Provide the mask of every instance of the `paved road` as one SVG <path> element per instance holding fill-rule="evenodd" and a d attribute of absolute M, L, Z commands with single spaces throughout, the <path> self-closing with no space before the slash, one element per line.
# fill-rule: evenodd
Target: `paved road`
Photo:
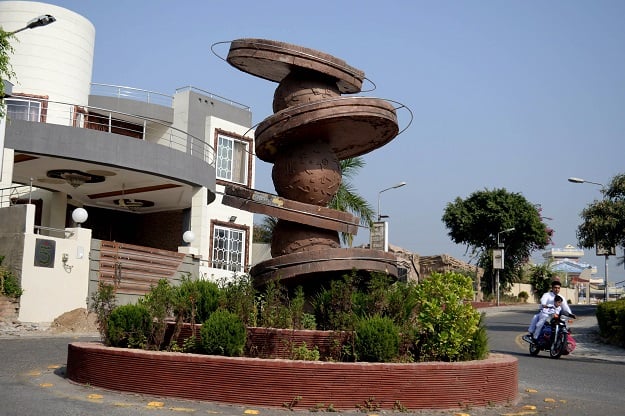
<path fill-rule="evenodd" d="M 526 344 L 520 340 L 534 308 L 530 306 L 513 306 L 486 309 L 491 350 L 519 357 L 519 372 L 520 402 L 503 407 L 467 409 L 463 411 L 426 411 L 414 413 L 422 416 L 467 414 L 475 416 L 520 415 L 532 414 L 557 416 L 561 415 L 602 414 L 602 416 L 622 415 L 625 407 L 623 373 L 625 369 L 625 350 L 597 344 L 594 309 L 574 309 L 580 318 L 573 326 L 573 332 L 579 344 L 573 355 L 557 360 L 550 359 L 545 356 L 529 357 Z M 223 405 L 120 393 L 74 384 L 64 378 L 68 342 L 98 340 L 93 337 L 61 337 L 41 336 L 40 332 L 34 331 L 27 336 L 0 336 L 0 404 L 0 416 L 27 415 L 100 415 L 123 416 L 153 415 L 156 408 L 159 415 L 200 414 L 216 414 L 228 416 L 254 414 L 264 416 L 285 415 L 286 410 Z M 593 382 L 603 389 L 611 389 L 602 396 L 592 394 Z M 615 385 L 604 384 L 609 377 L 616 377 Z M 572 388 L 567 380 L 578 379 Z M 614 397 L 609 397 L 614 390 L 620 393 Z M 587 397 L 594 397 L 594 401 L 586 400 Z M 607 400 L 597 400 L 603 396 Z"/>

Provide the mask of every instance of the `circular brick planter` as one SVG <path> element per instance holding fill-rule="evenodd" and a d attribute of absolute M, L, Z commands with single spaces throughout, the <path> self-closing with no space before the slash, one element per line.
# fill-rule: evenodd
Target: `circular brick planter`
<path fill-rule="evenodd" d="M 107 347 L 99 343 L 78 342 L 68 345 L 67 377 L 74 382 L 119 391 L 232 404 L 272 407 L 287 407 L 304 410 L 330 406 L 337 410 L 354 410 L 371 402 L 382 409 L 447 409 L 515 403 L 518 399 L 518 363 L 516 357 L 500 354 L 492 354 L 485 360 L 450 363 L 438 362 L 405 364 L 385 363 L 349 363 L 212 356 L 206 355 L 150 351 Z"/>

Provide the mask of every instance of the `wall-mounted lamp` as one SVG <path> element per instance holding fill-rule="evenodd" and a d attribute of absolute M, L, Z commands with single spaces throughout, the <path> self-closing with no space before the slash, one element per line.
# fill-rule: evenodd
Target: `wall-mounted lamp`
<path fill-rule="evenodd" d="M 78 228 L 80 228 L 82 223 L 83 223 L 87 220 L 88 216 L 88 215 L 87 211 L 83 208 L 77 208 L 73 210 L 72 215 L 72 220 L 76 223 Z"/>
<path fill-rule="evenodd" d="M 236 221 L 237 217 L 233 215 L 234 216 L 230 216 L 229 221 L 229 222 L 234 223 Z"/>
<path fill-rule="evenodd" d="M 67 273 L 71 273 L 71 271 L 73 267 L 72 265 L 68 265 L 69 256 L 68 253 L 63 253 L 62 255 L 62 259 L 63 267 Z"/>
<path fill-rule="evenodd" d="M 183 232 L 183 241 L 188 244 L 190 244 L 195 238 L 194 232 L 190 230 Z"/>

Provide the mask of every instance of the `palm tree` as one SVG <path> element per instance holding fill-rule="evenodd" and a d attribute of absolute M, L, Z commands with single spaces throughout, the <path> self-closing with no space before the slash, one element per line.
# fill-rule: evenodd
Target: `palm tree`
<path fill-rule="evenodd" d="M 345 212 L 350 212 L 360 218 L 360 224 L 369 227 L 372 225 L 374 217 L 374 211 L 370 204 L 361 196 L 357 194 L 354 187 L 349 181 L 365 163 L 361 157 L 356 157 L 339 161 L 342 174 L 342 182 L 336 194 L 330 202 L 328 206 L 329 208 Z M 271 241 L 271 235 L 278 219 L 270 216 L 264 218 L 262 225 L 258 226 L 263 229 L 263 239 L 267 241 Z M 351 247 L 353 240 L 353 234 L 341 233 L 341 241 L 345 244 Z"/>
<path fill-rule="evenodd" d="M 356 157 L 345 159 L 340 161 L 340 165 L 342 173 L 342 182 L 337 193 L 328 205 L 329 208 L 345 212 L 349 212 L 360 218 L 360 224 L 371 228 L 374 217 L 374 211 L 370 204 L 361 196 L 357 194 L 355 188 L 349 180 L 353 178 L 359 169 L 365 165 L 364 160 L 360 157 Z M 353 234 L 341 233 L 341 241 L 351 247 L 353 240 Z"/>

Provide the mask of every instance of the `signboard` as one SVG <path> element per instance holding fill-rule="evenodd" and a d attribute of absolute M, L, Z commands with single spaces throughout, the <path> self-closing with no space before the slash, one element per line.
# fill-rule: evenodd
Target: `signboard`
<path fill-rule="evenodd" d="M 615 256 L 616 254 L 616 248 L 614 247 L 607 248 L 607 249 L 602 246 L 598 244 L 596 247 L 596 255 L 599 256 Z"/>
<path fill-rule="evenodd" d="M 52 240 L 36 238 L 35 251 L 34 266 L 39 267 L 54 268 L 55 251 L 56 241 Z"/>
<path fill-rule="evenodd" d="M 370 230 L 370 248 L 374 250 L 388 251 L 388 235 L 387 222 L 374 222 Z"/>
<path fill-rule="evenodd" d="M 493 249 L 493 269 L 504 269 L 504 249 Z"/>

